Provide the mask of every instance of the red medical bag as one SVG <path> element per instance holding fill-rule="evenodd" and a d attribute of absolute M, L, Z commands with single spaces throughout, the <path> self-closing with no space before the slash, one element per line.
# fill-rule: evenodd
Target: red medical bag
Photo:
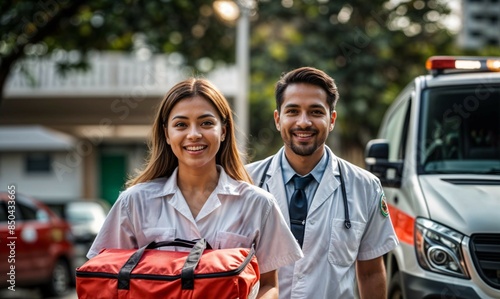
<path fill-rule="evenodd" d="M 196 242 L 177 239 L 172 242 L 153 242 L 141 248 L 132 250 L 118 249 L 104 249 L 96 256 L 87 261 L 84 265 L 76 269 L 76 290 L 79 299 L 103 299 L 188 298 L 201 298 L 234 299 L 255 298 L 258 291 L 260 275 L 254 248 L 206 249 L 206 240 L 201 239 Z M 173 246 L 192 247 L 191 251 L 168 251 L 154 249 L 163 246 Z"/>

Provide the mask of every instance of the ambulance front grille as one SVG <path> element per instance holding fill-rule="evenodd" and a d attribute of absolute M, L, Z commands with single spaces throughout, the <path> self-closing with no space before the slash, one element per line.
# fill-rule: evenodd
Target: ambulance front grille
<path fill-rule="evenodd" d="M 500 289 L 500 234 L 479 234 L 471 236 L 470 249 L 473 261 L 478 273 L 486 283 L 496 289 Z"/>

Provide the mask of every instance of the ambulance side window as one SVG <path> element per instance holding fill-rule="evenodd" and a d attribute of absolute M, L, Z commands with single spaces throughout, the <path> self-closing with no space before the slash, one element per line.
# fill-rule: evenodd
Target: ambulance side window
<path fill-rule="evenodd" d="M 382 138 L 388 140 L 389 144 L 389 161 L 399 161 L 404 159 L 404 155 L 406 144 L 406 139 L 408 127 L 409 120 L 410 104 L 410 95 L 408 98 L 400 103 L 394 110 L 387 123 L 385 129 L 382 134 Z"/>

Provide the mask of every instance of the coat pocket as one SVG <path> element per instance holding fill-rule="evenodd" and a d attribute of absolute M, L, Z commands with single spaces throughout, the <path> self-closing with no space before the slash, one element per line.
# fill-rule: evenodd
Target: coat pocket
<path fill-rule="evenodd" d="M 329 262 L 334 265 L 347 267 L 353 264 L 356 260 L 358 253 L 361 239 L 365 226 L 365 224 L 357 222 L 351 221 L 351 228 L 349 229 L 345 228 L 344 223 L 344 219 L 333 219 L 332 228 L 328 256 Z"/>
<path fill-rule="evenodd" d="M 213 249 L 235 248 L 250 248 L 252 244 L 252 239 L 246 236 L 237 234 L 236 233 L 226 232 L 217 232 L 215 248 Z"/>

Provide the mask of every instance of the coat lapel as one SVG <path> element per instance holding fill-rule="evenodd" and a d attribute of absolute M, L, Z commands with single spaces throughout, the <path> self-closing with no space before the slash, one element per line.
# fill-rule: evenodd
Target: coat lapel
<path fill-rule="evenodd" d="M 309 214 L 313 213 L 316 209 L 320 208 L 323 203 L 328 199 L 334 200 L 333 195 L 334 191 L 340 186 L 340 183 L 338 167 L 338 158 L 331 152 L 329 148 L 325 147 L 325 150 L 329 151 L 329 160 L 325 172 L 317 189 L 313 200 L 310 206 L 308 213 Z"/>
<path fill-rule="evenodd" d="M 268 178 L 265 182 L 265 188 L 263 188 L 273 194 L 276 199 L 280 209 L 287 223 L 291 220 L 289 218 L 288 201 L 286 195 L 285 187 L 281 170 L 280 158 L 282 154 L 280 150 L 274 157 L 267 171 L 267 176 Z"/>

